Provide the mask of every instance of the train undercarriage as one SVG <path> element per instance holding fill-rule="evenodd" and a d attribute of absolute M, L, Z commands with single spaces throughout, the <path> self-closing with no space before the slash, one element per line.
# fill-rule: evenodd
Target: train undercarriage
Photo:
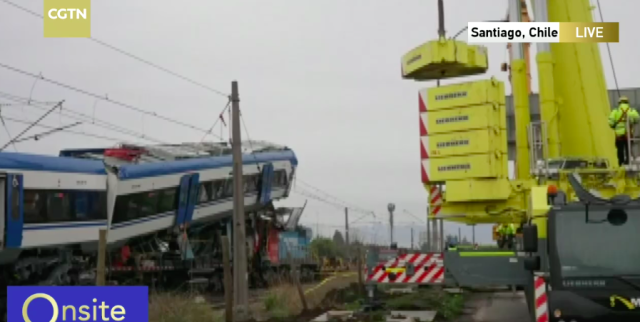
<path fill-rule="evenodd" d="M 232 244 L 232 230 L 231 217 L 223 219 L 194 225 L 186 233 L 177 229 L 170 229 L 108 245 L 106 254 L 105 277 L 106 285 L 148 285 L 151 292 L 159 291 L 198 292 L 212 295 L 224 293 L 224 268 L 221 236 L 227 236 Z M 277 211 L 271 205 L 267 209 L 247 214 L 246 227 L 249 288 L 262 288 L 289 280 L 292 267 L 298 268 L 301 282 L 314 281 L 319 270 L 319 262 L 309 253 L 308 244 L 296 242 L 287 244 L 280 235 L 291 225 L 282 219 L 282 210 Z M 62 246 L 58 248 L 22 249 L 5 249 L 1 254 L 4 264 L 0 266 L 0 283 L 7 286 L 18 285 L 45 285 L 68 286 L 96 285 L 98 254 L 96 245 L 75 244 Z M 311 237 L 305 230 L 290 230 L 285 233 L 297 235 L 308 242 Z M 6 287 L 3 287 L 1 296 L 6 299 Z M 300 208 L 287 208 L 293 211 Z M 230 245 L 229 254 L 233 253 Z"/>

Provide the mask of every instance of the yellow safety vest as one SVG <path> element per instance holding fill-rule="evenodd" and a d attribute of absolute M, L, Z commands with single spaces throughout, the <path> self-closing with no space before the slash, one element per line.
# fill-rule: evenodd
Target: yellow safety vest
<path fill-rule="evenodd" d="M 626 123 L 628 118 L 631 127 L 632 126 L 639 122 L 640 116 L 636 110 L 632 108 L 626 103 L 621 103 L 616 109 L 612 110 L 609 116 L 609 126 L 615 131 L 616 137 L 622 137 L 626 136 Z"/>

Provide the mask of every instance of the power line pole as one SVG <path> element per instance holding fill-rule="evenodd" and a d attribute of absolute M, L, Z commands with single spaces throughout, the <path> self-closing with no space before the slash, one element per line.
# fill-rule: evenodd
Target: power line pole
<path fill-rule="evenodd" d="M 243 166 L 241 146 L 241 135 L 239 98 L 238 85 L 237 81 L 233 81 L 231 94 L 232 112 L 232 140 L 233 174 L 233 220 L 234 224 L 233 235 L 233 280 L 234 310 L 233 315 L 236 321 L 244 321 L 249 320 L 248 303 L 247 262 L 245 239 L 246 241 L 243 181 Z"/>
<path fill-rule="evenodd" d="M 439 220 L 440 232 L 440 251 L 444 251 L 445 249 L 445 239 L 444 232 L 443 219 L 441 219 Z"/>
<path fill-rule="evenodd" d="M 440 248 L 439 239 L 440 241 L 439 236 L 437 223 L 437 219 L 433 218 L 432 220 L 431 218 L 431 223 L 433 234 L 432 239 L 433 237 L 432 248 L 433 246 L 432 251 L 438 252 L 443 250 Z"/>
<path fill-rule="evenodd" d="M 458 230 L 458 243 L 460 244 L 462 242 L 461 233 L 461 227 L 459 227 Z"/>
<path fill-rule="evenodd" d="M 426 235 L 427 251 L 433 251 L 432 246 L 431 234 L 430 219 L 429 213 L 430 209 L 428 205 L 426 208 Z"/>
<path fill-rule="evenodd" d="M 411 248 L 409 249 L 413 250 L 414 248 L 414 230 L 412 226 L 411 231 Z"/>
<path fill-rule="evenodd" d="M 395 204 L 391 203 L 389 203 L 388 206 L 389 215 L 390 229 L 390 245 L 393 244 L 394 241 L 393 236 L 394 229 L 393 224 L 393 213 L 395 209 Z"/>
<path fill-rule="evenodd" d="M 349 224 L 348 213 L 348 209 L 346 206 L 344 210 L 345 212 L 345 238 L 346 246 L 347 258 L 349 258 L 349 247 L 350 243 L 349 234 Z"/>
<path fill-rule="evenodd" d="M 472 225 L 472 242 L 475 246 L 476 241 L 475 240 L 475 231 L 476 225 L 474 225 L 476 224 Z"/>

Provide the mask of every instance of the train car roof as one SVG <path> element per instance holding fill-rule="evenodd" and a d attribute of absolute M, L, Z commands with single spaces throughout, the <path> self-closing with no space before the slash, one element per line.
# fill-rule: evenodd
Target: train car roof
<path fill-rule="evenodd" d="M 119 166 L 118 177 L 124 180 L 175 174 L 179 173 L 232 166 L 233 162 L 231 154 L 222 156 L 195 158 L 191 159 L 137 164 L 132 164 Z M 259 152 L 252 154 L 243 154 L 243 164 L 250 164 L 279 161 L 288 161 L 297 167 L 298 161 L 293 150 L 285 150 L 283 151 Z"/>
<path fill-rule="evenodd" d="M 107 175 L 103 161 L 53 156 L 8 152 L 0 152 L 0 169 L 7 169 L 56 172 L 95 174 Z"/>

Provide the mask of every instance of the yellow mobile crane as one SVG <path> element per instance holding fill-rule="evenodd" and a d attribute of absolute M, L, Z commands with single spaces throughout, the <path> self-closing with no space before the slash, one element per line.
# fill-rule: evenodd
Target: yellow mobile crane
<path fill-rule="evenodd" d="M 425 89 L 419 92 L 422 181 L 432 200 L 438 200 L 438 218 L 465 223 L 519 223 L 523 233 L 522 252 L 498 252 L 448 251 L 444 253 L 445 283 L 466 286 L 507 285 L 524 287 L 532 321 L 640 321 L 640 313 L 640 200 L 640 168 L 633 157 L 630 165 L 619 167 L 615 157 L 614 134 L 607 123 L 610 107 L 598 44 L 580 43 L 538 43 L 536 60 L 539 80 L 540 122 L 531 122 L 527 78 L 527 65 L 522 44 L 512 44 L 510 67 L 515 120 L 516 162 L 516 180 L 508 179 L 506 110 L 504 84 L 494 78 Z M 485 74 L 488 68 L 488 53 L 484 47 L 445 37 L 443 0 L 439 0 L 439 38 L 413 49 L 402 58 L 402 78 L 420 81 L 438 80 Z M 593 22 L 590 0 L 531 0 L 535 22 Z M 524 0 L 509 0 L 509 21 L 520 21 Z"/>

